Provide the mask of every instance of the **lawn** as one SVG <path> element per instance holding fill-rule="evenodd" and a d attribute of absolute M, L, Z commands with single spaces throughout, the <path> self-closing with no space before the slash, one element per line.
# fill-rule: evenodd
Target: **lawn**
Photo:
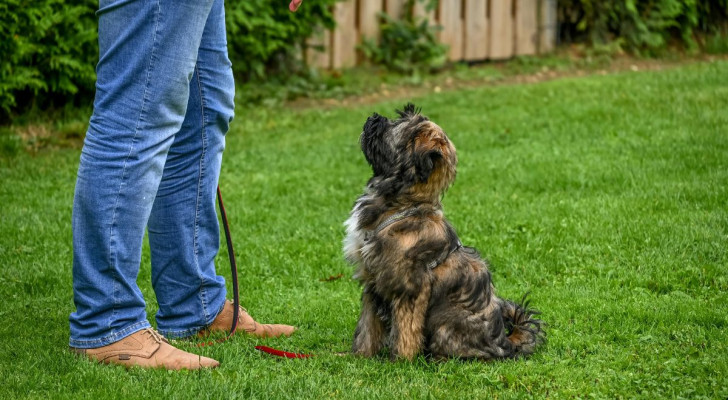
<path fill-rule="evenodd" d="M 71 209 L 79 149 L 60 149 L 0 156 L 0 219 L 0 398 L 238 398 L 242 399 L 327 398 L 383 399 L 398 398 L 728 398 L 728 61 L 697 63 L 667 70 L 560 79 L 536 84 L 481 87 L 345 108 L 299 110 L 267 109 L 239 110 L 228 139 L 221 181 L 240 267 L 242 302 L 258 320 L 291 323 L 301 328 L 292 338 L 261 340 L 240 336 L 226 343 L 200 349 L 185 341 L 176 345 L 221 360 L 220 369 L 197 372 L 144 371 L 100 366 L 76 358 L 68 352 L 68 316 L 73 310 L 71 283 Z M 343 220 L 370 175 L 357 141 L 363 122 L 373 111 L 388 115 L 411 99 L 448 132 L 459 151 L 458 180 L 443 198 L 446 212 L 466 245 L 474 246 L 491 261 L 494 282 L 501 296 L 516 299 L 528 290 L 548 325 L 548 343 L 527 360 L 483 363 L 453 360 L 446 362 L 390 362 L 387 358 L 363 359 L 334 355 L 349 348 L 359 309 L 360 290 L 342 256 Z M 150 282 L 149 249 L 145 249 L 139 280 L 151 315 L 157 310 Z M 317 355 L 305 360 L 278 359 L 255 351 L 256 344 Z M 219 272 L 230 278 L 224 246 L 217 261 Z"/>

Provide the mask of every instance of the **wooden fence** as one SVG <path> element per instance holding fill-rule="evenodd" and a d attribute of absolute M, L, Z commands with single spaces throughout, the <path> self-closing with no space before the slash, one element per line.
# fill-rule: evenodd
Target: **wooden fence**
<path fill-rule="evenodd" d="M 432 25 L 440 25 L 439 40 L 449 46 L 449 61 L 470 61 L 507 59 L 517 55 L 529 55 L 546 53 L 554 48 L 556 40 L 556 0 L 440 0 L 437 9 L 429 12 L 417 1 L 414 10 L 415 16 L 428 18 Z M 377 38 L 379 33 L 377 13 L 385 12 L 396 18 L 401 17 L 406 0 L 346 0 L 335 5 L 334 11 L 337 27 L 332 31 L 321 30 L 308 41 L 311 46 L 305 54 L 308 64 L 323 68 L 338 68 L 354 66 L 363 60 L 356 48 L 363 38 Z"/>

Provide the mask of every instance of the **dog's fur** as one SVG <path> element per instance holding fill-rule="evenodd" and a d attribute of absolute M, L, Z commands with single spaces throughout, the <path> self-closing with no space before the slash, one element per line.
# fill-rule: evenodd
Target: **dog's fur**
<path fill-rule="evenodd" d="M 362 150 L 373 171 L 364 193 L 357 200 L 346 223 L 347 231 L 344 247 L 346 258 L 358 267 L 354 276 L 363 286 L 361 314 L 354 334 L 353 353 L 369 357 L 376 355 L 388 345 L 391 357 L 410 359 L 421 353 L 437 358 L 453 357 L 484 360 L 515 357 L 531 354 L 544 337 L 541 320 L 532 318 L 538 313 L 526 304 L 519 304 L 496 297 L 487 264 L 474 249 L 461 246 L 454 229 L 444 217 L 441 202 L 442 194 L 455 180 L 457 158 L 454 146 L 440 127 L 418 112 L 412 104 L 407 104 L 397 120 L 390 120 L 376 113 L 367 119 L 360 139 Z"/>

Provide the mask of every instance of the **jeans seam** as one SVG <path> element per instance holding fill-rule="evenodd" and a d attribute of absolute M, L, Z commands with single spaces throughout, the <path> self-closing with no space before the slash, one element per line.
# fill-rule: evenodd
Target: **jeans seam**
<path fill-rule="evenodd" d="M 206 103 L 202 82 L 201 71 L 198 61 L 196 66 L 197 74 L 197 84 L 200 96 L 201 132 L 201 151 L 199 167 L 200 171 L 198 179 L 197 192 L 194 237 L 194 248 L 195 260 L 200 281 L 200 298 L 205 322 L 208 320 L 207 300 L 204 277 L 200 270 L 198 254 L 198 238 L 202 188 L 204 180 L 205 167 L 204 162 L 207 150 L 207 134 L 206 129 L 207 123 L 205 111 Z"/>
<path fill-rule="evenodd" d="M 116 199 L 112 213 L 109 240 L 109 264 L 112 265 L 116 253 L 114 233 L 116 226 L 116 218 L 123 185 L 126 177 L 126 173 L 129 159 L 133 152 L 140 131 L 140 127 L 143 120 L 147 105 L 149 101 L 149 91 L 152 71 L 154 67 L 154 58 L 157 48 L 157 39 L 159 31 L 159 27 L 161 10 L 160 0 L 156 1 L 156 11 L 154 15 L 154 31 L 152 39 L 152 48 L 150 54 L 145 83 L 144 93 L 142 97 L 142 103 L 129 150 L 123 162 L 121 177 Z M 113 307 L 111 317 L 108 322 L 110 328 L 113 320 L 114 322 L 117 312 L 118 305 L 119 276 L 116 268 L 112 268 L 112 272 L 114 276 L 113 297 Z"/>

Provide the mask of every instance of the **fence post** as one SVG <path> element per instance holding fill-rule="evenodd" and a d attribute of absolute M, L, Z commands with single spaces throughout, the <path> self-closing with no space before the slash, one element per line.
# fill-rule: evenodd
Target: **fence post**
<path fill-rule="evenodd" d="M 515 17 L 516 39 L 516 47 L 515 51 L 516 55 L 531 55 L 536 54 L 538 43 L 538 0 L 516 0 L 516 13 Z"/>
<path fill-rule="evenodd" d="M 463 22 L 461 18 L 462 5 L 461 0 L 439 0 L 439 23 L 442 27 L 439 36 L 441 42 L 449 46 L 448 60 L 452 61 L 457 61 L 463 59 Z"/>
<path fill-rule="evenodd" d="M 465 0 L 465 4 L 464 15 L 465 19 L 464 60 L 483 60 L 487 58 L 488 54 L 488 25 L 487 14 L 488 0 Z"/>
<path fill-rule="evenodd" d="M 356 65 L 356 46 L 359 42 L 356 27 L 356 19 L 355 0 L 350 0 L 336 3 L 334 7 L 334 17 L 337 23 L 337 28 L 333 31 L 332 44 L 332 57 L 331 68 L 341 68 L 350 67 Z"/>
<path fill-rule="evenodd" d="M 513 9 L 512 0 L 492 0 L 490 4 L 490 24 L 491 29 L 490 36 L 490 59 L 504 59 L 509 58 L 513 55 L 514 47 Z"/>
<path fill-rule="evenodd" d="M 420 1 L 416 1 L 414 7 L 413 13 L 416 18 L 420 17 L 427 19 L 430 25 L 436 24 L 435 13 L 435 9 L 427 11 L 425 3 Z"/>
<path fill-rule="evenodd" d="M 385 6 L 384 11 L 388 14 L 394 19 L 397 20 L 402 18 L 404 11 L 405 13 L 404 6 L 406 0 L 385 0 Z M 361 0 L 366 1 L 368 0 Z"/>
<path fill-rule="evenodd" d="M 321 68 L 326 69 L 331 68 L 331 31 L 320 26 L 315 28 L 312 36 L 307 41 L 307 46 L 305 54 L 307 64 L 316 68 Z"/>
<path fill-rule="evenodd" d="M 382 1 L 377 1 L 359 0 L 359 20 L 360 37 L 363 38 L 378 40 L 380 36 L 379 21 L 378 15 L 382 10 Z"/>
<path fill-rule="evenodd" d="M 557 0 L 539 0 L 539 53 L 542 54 L 552 51 L 555 47 L 557 42 Z"/>

